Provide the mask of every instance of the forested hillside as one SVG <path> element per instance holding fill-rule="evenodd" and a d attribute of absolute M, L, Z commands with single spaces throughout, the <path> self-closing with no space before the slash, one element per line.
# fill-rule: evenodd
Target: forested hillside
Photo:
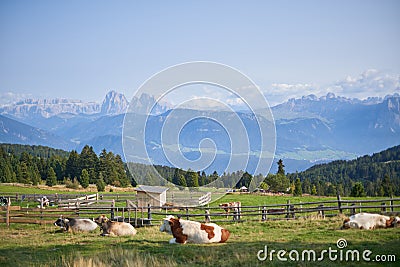
<path fill-rule="evenodd" d="M 302 172 L 289 174 L 288 176 L 290 180 L 295 180 L 298 176 L 302 182 L 303 193 L 311 193 L 312 189 L 312 185 L 315 185 L 317 194 L 322 195 L 333 195 L 337 193 L 344 195 L 351 195 L 357 194 L 352 191 L 357 183 L 357 187 L 363 186 L 364 194 L 370 196 L 381 196 L 400 195 L 400 146 L 396 146 L 375 154 L 371 156 L 367 155 L 348 161 L 341 160 L 323 164 L 316 165 Z"/>
<path fill-rule="evenodd" d="M 0 146 L 6 153 L 10 153 L 14 155 L 15 156 L 19 156 L 24 152 L 28 153 L 30 155 L 42 158 L 46 158 L 47 159 L 51 157 L 51 156 L 68 157 L 70 153 L 66 151 L 61 149 L 57 149 L 45 146 L 37 145 L 32 145 L 12 144 L 8 144 L 2 143 Z"/>
<path fill-rule="evenodd" d="M 41 183 L 45 183 L 50 186 L 58 184 L 65 184 L 71 187 L 77 187 L 80 185 L 87 187 L 89 183 L 99 185 L 98 188 L 102 189 L 107 184 L 116 186 L 125 187 L 131 184 L 136 186 L 136 181 L 144 180 L 151 183 L 152 180 L 159 179 L 157 175 L 160 175 L 170 182 L 182 187 L 196 187 L 208 184 L 220 177 L 216 171 L 209 175 L 204 172 L 197 172 L 190 170 L 185 170 L 157 165 L 153 166 L 136 163 L 129 163 L 132 171 L 132 174 L 122 160 L 120 155 L 114 154 L 103 149 L 98 157 L 94 151 L 93 147 L 86 145 L 79 154 L 75 149 L 70 152 L 43 146 L 36 146 L 13 144 L 0 144 L 0 182 L 5 183 L 10 183 L 15 182 L 35 185 Z M 215 186 L 232 188 L 237 184 L 232 181 L 238 181 L 244 174 L 243 170 L 231 173 L 223 173 L 222 178 Z M 154 167 L 157 172 L 155 174 Z"/>
<path fill-rule="evenodd" d="M 74 150 L 70 152 L 40 146 L 0 144 L 0 182 L 7 183 L 15 182 L 35 185 L 44 182 L 50 186 L 58 184 L 66 184 L 71 187 L 78 187 L 80 185 L 85 188 L 91 183 L 95 183 L 102 190 L 106 184 L 118 186 L 126 186 L 131 184 L 132 180 L 129 174 L 126 170 L 125 165 L 120 156 L 103 150 L 98 157 L 91 147 L 85 145 L 80 154 Z"/>
<path fill-rule="evenodd" d="M 130 185 L 136 185 L 136 181 L 146 181 L 147 185 L 160 176 L 180 187 L 196 187 L 206 185 L 220 178 L 213 186 L 221 188 L 248 187 L 253 176 L 241 170 L 230 173 L 224 173 L 220 175 L 216 172 L 208 175 L 204 172 L 198 172 L 157 165 L 153 166 L 136 163 L 128 163 L 130 168 L 122 161 L 121 156 L 103 150 L 98 156 L 91 146 L 86 145 L 79 154 L 75 149 L 70 152 L 42 146 L 0 144 L 0 182 L 16 182 L 35 185 L 41 183 L 45 183 L 50 186 L 57 184 L 65 184 L 70 187 L 87 186 L 91 183 L 98 185 L 98 190 L 103 190 L 106 184 L 123 187 Z M 285 174 L 283 160 L 278 160 L 278 174 L 269 174 L 264 180 L 260 188 L 274 192 L 295 192 L 296 187 L 302 193 L 331 196 L 338 193 L 343 196 L 383 196 L 400 195 L 400 145 L 370 156 L 368 155 L 349 161 L 334 161 L 330 163 L 316 165 L 303 172 Z M 258 181 L 264 179 L 259 173 Z M 165 180 L 162 184 L 166 185 Z"/>

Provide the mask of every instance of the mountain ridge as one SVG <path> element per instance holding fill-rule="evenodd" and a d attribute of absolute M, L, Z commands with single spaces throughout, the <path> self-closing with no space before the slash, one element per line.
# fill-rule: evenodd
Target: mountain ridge
<path fill-rule="evenodd" d="M 363 154 L 369 154 L 399 144 L 400 136 L 400 96 L 396 94 L 380 98 L 371 97 L 363 100 L 346 98 L 330 93 L 324 96 L 319 97 L 311 95 L 289 100 L 272 108 L 277 134 L 277 143 L 276 156 L 290 162 L 293 171 L 297 169 L 301 170 L 319 162 L 325 162 L 337 159 L 350 159 Z M 149 118 L 150 136 L 153 148 L 157 150 L 161 142 L 155 137 L 166 117 L 171 111 L 167 106 L 157 104 L 152 96 L 146 95 L 133 99 L 130 104 L 123 95 L 114 91 L 109 91 L 101 105 L 96 106 L 97 113 L 78 113 L 74 111 L 59 113 L 50 117 L 42 115 L 41 111 L 52 112 L 58 112 L 62 109 L 46 109 L 51 103 L 68 105 L 67 101 L 42 101 L 37 108 L 31 108 L 31 112 L 22 113 L 17 109 L 5 108 L 0 108 L 0 113 L 9 118 L 42 129 L 48 133 L 59 137 L 71 149 L 78 149 L 87 144 L 93 146 L 96 152 L 100 152 L 104 147 L 122 155 L 122 130 L 125 111 L 134 112 L 136 120 L 141 121 L 147 118 L 146 114 L 151 113 Z M 182 137 L 183 147 L 188 150 L 187 155 L 196 158 L 198 146 L 198 136 L 202 136 L 197 128 L 198 123 L 186 129 Z M 241 116 L 250 131 L 250 135 L 255 134 L 252 128 L 252 119 L 243 113 Z M 184 109 L 181 113 L 205 114 L 213 111 L 203 111 Z M 211 123 L 203 122 L 202 128 L 209 128 L 211 133 L 216 126 Z M 215 139 L 225 146 L 224 136 L 214 135 Z M 226 116 L 223 111 L 214 111 L 213 116 L 217 117 Z M 35 101 L 24 101 L 22 105 L 34 105 Z M 169 164 L 162 156 L 160 164 Z M 3 134 L 0 140 L 10 142 Z M 230 151 L 223 146 L 220 151 Z M 24 142 L 19 139 L 14 136 L 17 142 Z M 78 104 L 84 102 L 74 101 Z M 45 146 L 46 140 L 42 140 Z"/>

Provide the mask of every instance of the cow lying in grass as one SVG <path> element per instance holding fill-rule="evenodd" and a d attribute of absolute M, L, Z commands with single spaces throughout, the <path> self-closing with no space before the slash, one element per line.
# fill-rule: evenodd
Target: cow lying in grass
<path fill-rule="evenodd" d="M 79 232 L 87 232 L 95 230 L 97 228 L 97 224 L 91 220 L 90 219 L 70 218 L 64 218 L 62 215 L 54 224 L 55 226 L 59 226 L 61 228 L 65 231 L 74 232 L 72 233 Z"/>
<path fill-rule="evenodd" d="M 129 235 L 133 236 L 137 233 L 136 229 L 130 224 L 125 222 L 117 222 L 109 220 L 105 215 L 102 215 L 97 218 L 94 221 L 100 226 L 102 231 L 103 231 L 101 235 L 106 236 L 110 235 L 111 236 L 125 236 Z"/>
<path fill-rule="evenodd" d="M 199 244 L 214 243 L 224 243 L 228 239 L 230 235 L 229 231 L 213 223 L 203 224 L 203 223 L 187 220 L 176 218 L 172 216 L 167 216 L 164 221 L 160 228 L 160 231 L 169 233 L 173 235 L 173 238 L 168 242 L 172 244 L 175 243 L 185 244 L 186 243 L 195 243 Z"/>
<path fill-rule="evenodd" d="M 343 223 L 342 229 L 347 229 L 351 228 L 360 229 L 365 229 L 370 230 L 380 228 L 388 228 L 397 226 L 398 223 L 400 223 L 400 218 L 398 217 L 391 217 L 383 215 L 378 214 L 364 213 L 359 213 L 354 215 L 353 215 L 346 219 Z"/>

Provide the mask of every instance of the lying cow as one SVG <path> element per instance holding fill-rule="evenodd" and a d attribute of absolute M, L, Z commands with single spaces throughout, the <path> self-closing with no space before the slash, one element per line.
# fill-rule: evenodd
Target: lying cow
<path fill-rule="evenodd" d="M 224 243 L 228 239 L 230 235 L 229 231 L 213 223 L 209 223 L 205 224 L 198 222 L 176 218 L 169 216 L 165 218 L 163 223 L 160 228 L 160 231 L 169 233 L 173 235 L 173 238 L 168 242 L 172 244 L 177 243 L 183 244 L 188 243 L 206 244 L 207 243 Z"/>
<path fill-rule="evenodd" d="M 347 229 L 351 228 L 360 229 L 365 229 L 370 230 L 380 228 L 386 228 L 393 227 L 397 226 L 397 223 L 400 223 L 400 218 L 398 217 L 391 217 L 383 215 L 378 214 L 364 213 L 359 213 L 354 215 L 353 215 L 348 218 L 344 220 L 343 224 L 342 229 Z"/>
<path fill-rule="evenodd" d="M 226 212 L 227 218 L 229 213 L 232 209 L 235 212 L 240 212 L 241 202 L 237 201 L 239 202 L 234 202 L 222 203 L 218 205 Z"/>
<path fill-rule="evenodd" d="M 54 224 L 55 226 L 59 226 L 61 228 L 65 231 L 74 232 L 72 233 L 79 232 L 87 232 L 95 230 L 97 228 L 97 224 L 91 220 L 90 219 L 70 218 L 64 218 L 62 215 Z"/>
<path fill-rule="evenodd" d="M 111 236 L 124 236 L 129 235 L 134 236 L 137 232 L 137 231 L 131 224 L 124 222 L 118 222 L 109 220 L 105 215 L 102 215 L 97 218 L 94 221 L 100 226 L 102 231 L 103 231 L 101 235 L 106 236 L 110 235 Z"/>

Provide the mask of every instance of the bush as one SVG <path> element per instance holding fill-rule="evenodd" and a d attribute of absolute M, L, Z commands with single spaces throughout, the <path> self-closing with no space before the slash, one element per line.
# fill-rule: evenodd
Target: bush
<path fill-rule="evenodd" d="M 80 184 L 79 183 L 76 177 L 75 177 L 72 182 L 68 177 L 65 181 L 65 184 L 67 188 L 75 189 L 79 189 Z"/>
<path fill-rule="evenodd" d="M 102 177 L 101 177 L 97 180 L 96 184 L 97 190 L 99 192 L 104 192 L 105 190 L 106 185 Z"/>

